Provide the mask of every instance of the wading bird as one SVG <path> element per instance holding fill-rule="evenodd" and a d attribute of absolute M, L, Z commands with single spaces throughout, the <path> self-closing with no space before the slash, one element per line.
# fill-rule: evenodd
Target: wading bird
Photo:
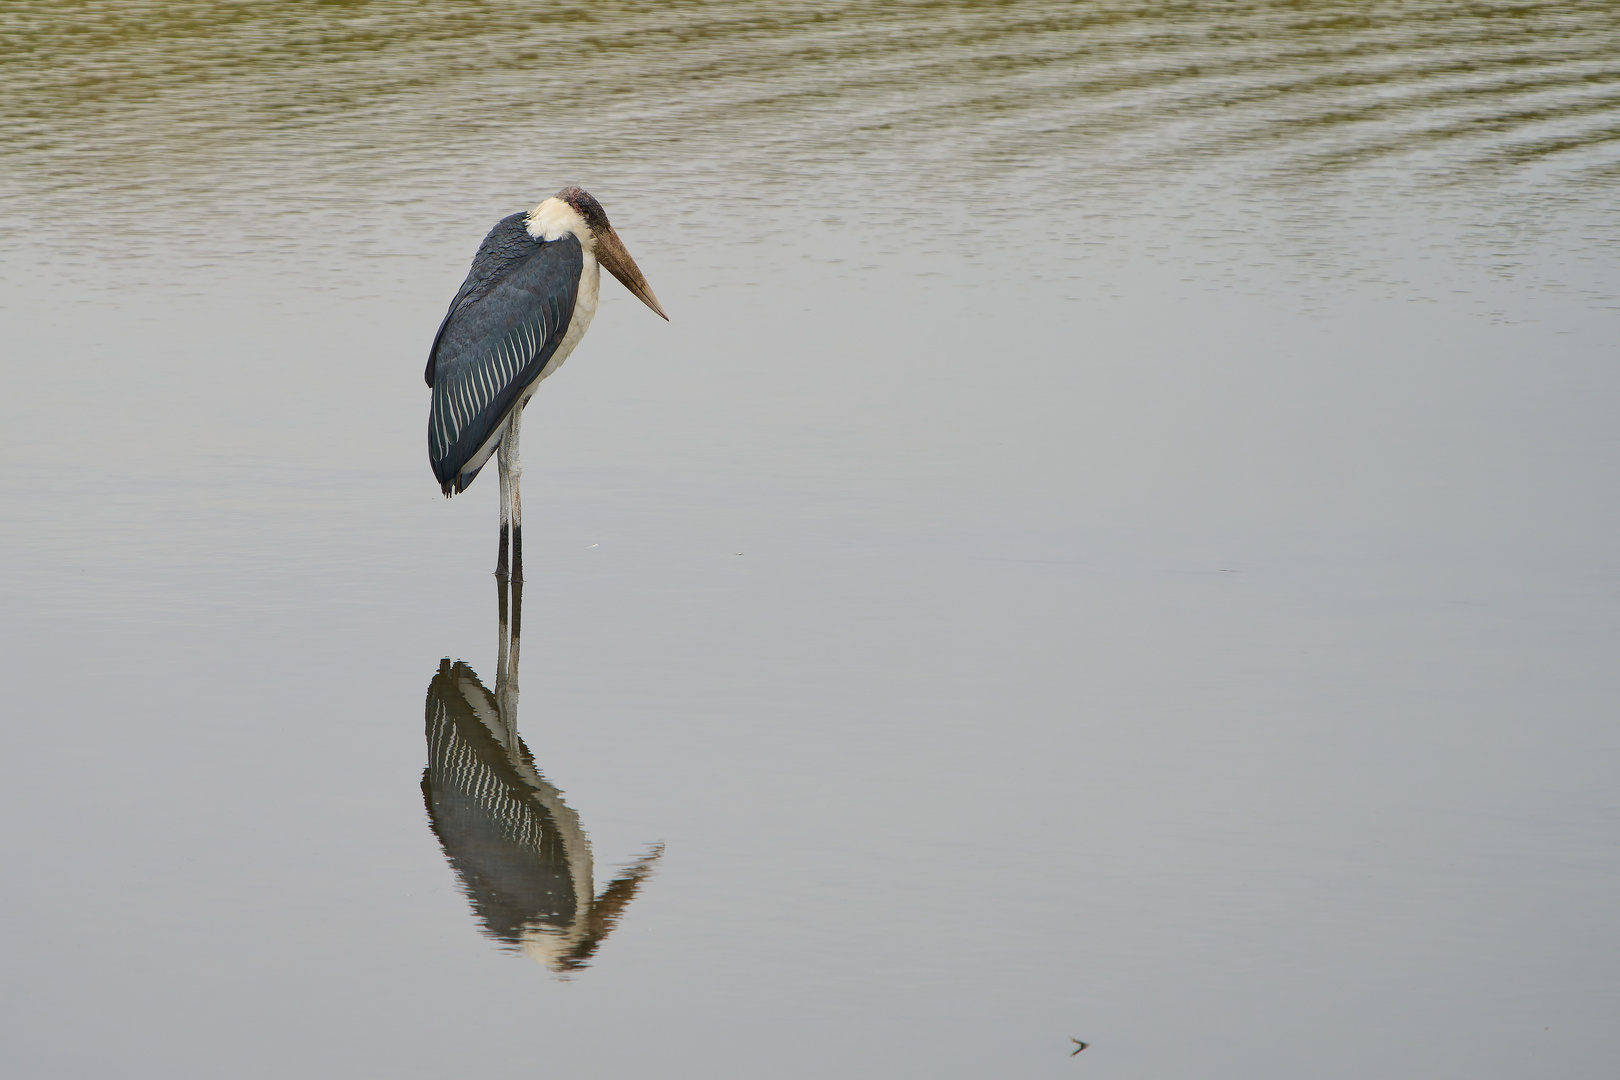
<path fill-rule="evenodd" d="M 447 497 L 465 490 L 493 453 L 498 455 L 501 527 L 496 575 L 522 580 L 519 436 L 521 412 L 541 381 L 561 366 L 589 327 L 598 305 L 599 268 L 605 268 L 663 319 L 668 318 L 595 198 L 578 187 L 567 187 L 526 214 L 517 213 L 500 221 L 486 236 L 434 339 L 424 376 L 433 393 L 427 434 L 433 471 Z"/>

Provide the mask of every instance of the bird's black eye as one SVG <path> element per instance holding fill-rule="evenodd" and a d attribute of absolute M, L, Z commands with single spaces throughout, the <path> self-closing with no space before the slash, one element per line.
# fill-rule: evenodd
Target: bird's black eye
<path fill-rule="evenodd" d="M 594 235 L 607 231 L 610 227 L 606 214 L 601 205 L 593 196 L 581 189 L 576 188 L 571 190 L 570 196 L 567 201 L 581 216 Z"/>

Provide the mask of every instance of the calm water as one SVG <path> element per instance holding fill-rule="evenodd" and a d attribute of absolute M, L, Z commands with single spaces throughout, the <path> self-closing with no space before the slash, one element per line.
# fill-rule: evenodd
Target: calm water
<path fill-rule="evenodd" d="M 0 11 L 0 337 L 5 708 L 2 1072 L 21 1077 L 1406 1077 L 1612 1077 L 1619 992 L 1620 378 L 1620 9 L 1605 3 L 402 4 L 13 2 Z M 425 349 L 487 226 L 570 182 L 597 194 L 673 318 L 665 325 L 612 282 L 587 342 L 527 411 L 521 649 L 493 588 L 496 485 L 440 499 L 425 457 Z"/>

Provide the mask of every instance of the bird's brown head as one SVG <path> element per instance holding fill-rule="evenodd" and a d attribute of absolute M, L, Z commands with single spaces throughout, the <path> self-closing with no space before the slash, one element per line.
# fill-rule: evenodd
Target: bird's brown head
<path fill-rule="evenodd" d="M 667 321 L 668 317 L 657 300 L 645 278 L 613 228 L 599 202 L 587 192 L 576 186 L 569 186 L 556 193 L 555 198 L 569 205 L 583 218 L 595 242 L 595 253 L 599 264 L 656 313 Z"/>

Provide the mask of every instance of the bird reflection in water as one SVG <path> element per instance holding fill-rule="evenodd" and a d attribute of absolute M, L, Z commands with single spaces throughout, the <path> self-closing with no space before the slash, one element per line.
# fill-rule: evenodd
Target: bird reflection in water
<path fill-rule="evenodd" d="M 662 844 L 654 846 L 595 896 L 591 848 L 575 811 L 564 802 L 561 792 L 539 773 L 516 727 L 522 583 L 499 578 L 499 639 L 496 686 L 493 694 L 466 663 L 443 660 L 426 693 L 426 732 L 429 760 L 421 782 L 429 820 L 483 930 L 490 937 L 564 975 L 584 967 L 628 905 L 662 853 Z"/>

